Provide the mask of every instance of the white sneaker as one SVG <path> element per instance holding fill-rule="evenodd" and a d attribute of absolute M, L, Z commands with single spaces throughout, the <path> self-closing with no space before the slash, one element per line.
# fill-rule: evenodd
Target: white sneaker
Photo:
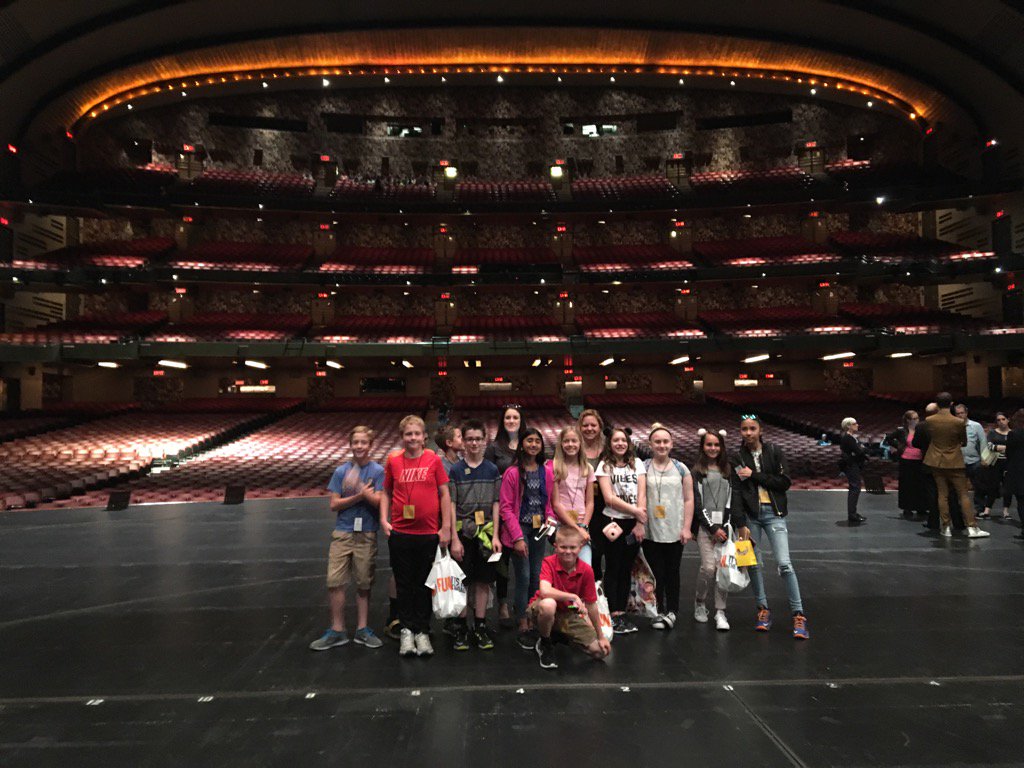
<path fill-rule="evenodd" d="M 950 526 L 941 526 L 940 529 L 940 536 L 947 538 L 952 538 L 952 531 Z"/>
<path fill-rule="evenodd" d="M 730 631 L 730 625 L 724 612 L 718 611 L 715 615 L 715 621 L 716 629 L 720 631 Z"/>
<path fill-rule="evenodd" d="M 399 652 L 400 656 L 413 656 L 417 653 L 414 641 L 414 636 L 411 630 L 406 628 L 403 628 L 400 633 L 400 639 Z"/>
<path fill-rule="evenodd" d="M 433 655 L 434 651 L 428 634 L 424 633 L 417 633 L 414 638 L 415 646 L 415 652 L 417 656 L 428 656 Z"/>
<path fill-rule="evenodd" d="M 664 615 L 664 619 L 667 629 L 673 629 L 677 618 L 675 612 L 669 612 Z"/>
<path fill-rule="evenodd" d="M 702 603 L 696 602 L 694 608 L 694 619 L 700 623 L 707 623 L 709 618 L 709 614 L 706 606 Z"/>
<path fill-rule="evenodd" d="M 651 628 L 657 630 L 663 630 L 667 629 L 666 618 L 664 615 L 659 615 L 652 621 Z"/>
<path fill-rule="evenodd" d="M 973 527 L 968 527 L 966 530 L 966 534 L 967 538 L 982 538 L 989 537 L 991 532 L 985 531 L 975 526 Z"/>

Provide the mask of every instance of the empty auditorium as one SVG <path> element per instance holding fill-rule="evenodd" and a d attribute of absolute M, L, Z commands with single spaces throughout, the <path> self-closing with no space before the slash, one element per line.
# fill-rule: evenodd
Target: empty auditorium
<path fill-rule="evenodd" d="M 1024 653 L 1024 57 L 1024 6 L 1000 0 L 962 4 L 809 0 L 671 3 L 383 3 L 9 0 L 0 7 L 0 766 L 56 766 L 525 765 L 990 766 L 1024 765 Z"/>

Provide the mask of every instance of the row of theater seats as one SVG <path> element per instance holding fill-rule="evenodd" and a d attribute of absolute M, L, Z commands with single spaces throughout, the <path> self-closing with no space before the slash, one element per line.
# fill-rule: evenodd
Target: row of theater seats
<path fill-rule="evenodd" d="M 996 327 L 990 322 L 940 310 L 889 304 L 842 303 L 837 316 L 823 314 L 806 307 L 771 307 L 755 309 L 702 311 L 693 323 L 668 312 L 579 314 L 575 319 L 575 327 L 566 328 L 550 315 L 461 315 L 447 334 L 454 343 L 485 341 L 562 341 L 578 332 L 588 339 L 703 339 L 713 332 L 736 338 L 757 339 L 791 335 L 826 336 L 880 329 L 899 334 L 951 333 L 965 330 L 981 333 L 1018 332 L 1022 329 Z M 147 312 L 90 317 L 53 323 L 26 331 L 0 334 L 0 344 L 35 345 L 114 343 L 138 337 L 152 342 L 279 341 L 301 338 L 327 343 L 397 343 L 425 341 L 443 334 L 432 316 L 340 316 L 323 327 L 313 328 L 310 316 L 294 313 L 245 313 L 215 312 L 197 313 L 185 322 L 167 323 L 166 313 Z"/>
<path fill-rule="evenodd" d="M 176 168 L 165 164 L 150 164 L 142 167 L 93 170 L 81 173 L 61 173 L 47 181 L 43 189 L 83 194 L 119 192 L 138 194 L 165 194 L 177 185 L 182 191 L 215 196 L 242 196 L 262 198 L 311 198 L 314 193 L 314 179 L 306 174 L 273 172 L 251 169 L 208 168 L 188 183 L 178 184 Z M 691 173 L 688 184 L 696 194 L 751 193 L 782 191 L 803 192 L 823 185 L 815 178 L 795 165 L 763 169 L 732 169 Z M 578 178 L 569 183 L 573 199 L 583 202 L 605 203 L 676 199 L 681 194 L 663 173 Z M 928 170 L 906 163 L 885 163 L 849 159 L 827 164 L 823 174 L 835 184 L 858 188 L 882 184 L 937 183 L 959 180 L 947 171 Z M 428 181 L 387 178 L 372 180 L 340 176 L 329 193 L 333 199 L 359 203 L 384 202 L 429 202 L 437 197 L 437 187 Z M 555 199 L 554 187 L 546 179 L 490 180 L 469 179 L 455 182 L 455 201 L 464 203 L 549 202 Z"/>
<path fill-rule="evenodd" d="M 95 242 L 61 249 L 27 259 L 14 259 L 9 266 L 17 269 L 57 271 L 76 268 L 138 269 L 163 266 L 182 271 L 317 272 L 324 274 L 422 274 L 433 270 L 437 259 L 432 248 L 364 247 L 341 245 L 322 261 L 314 258 L 313 246 L 300 244 L 217 241 L 203 242 L 179 252 L 170 238 L 147 238 L 137 240 Z M 867 260 L 893 265 L 924 261 L 951 263 L 994 259 L 994 251 L 970 251 L 951 243 L 907 235 L 866 232 L 835 232 L 824 245 L 793 236 L 694 242 L 692 257 L 662 244 L 630 244 L 573 247 L 572 258 L 577 268 L 586 273 L 610 273 L 643 270 L 686 270 L 701 267 L 745 267 L 836 263 L 845 259 Z M 460 248 L 452 255 L 455 273 L 473 268 L 506 268 L 559 265 L 559 259 L 550 247 L 512 247 L 508 248 Z"/>

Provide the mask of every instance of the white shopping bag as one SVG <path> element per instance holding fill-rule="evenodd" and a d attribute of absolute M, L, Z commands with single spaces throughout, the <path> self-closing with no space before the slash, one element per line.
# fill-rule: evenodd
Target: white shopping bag
<path fill-rule="evenodd" d="M 602 582 L 596 582 L 597 602 L 600 626 L 599 629 L 600 633 L 607 641 L 611 642 L 614 636 L 612 620 L 608 601 L 604 592 Z"/>
<path fill-rule="evenodd" d="M 736 562 L 736 552 L 734 535 L 731 526 L 726 525 L 729 535 L 727 541 L 715 547 L 718 566 L 716 576 L 718 586 L 725 592 L 740 592 L 748 586 L 750 580 L 745 568 L 739 567 Z"/>
<path fill-rule="evenodd" d="M 655 619 L 658 615 L 656 593 L 656 580 L 652 570 L 642 550 L 639 550 L 632 565 L 630 590 L 627 600 L 626 612 Z"/>
<path fill-rule="evenodd" d="M 438 547 L 432 568 L 425 583 L 432 591 L 432 606 L 435 617 L 439 619 L 458 618 L 467 607 L 467 597 L 464 582 L 465 574 L 451 557 L 447 550 L 443 551 Z"/>

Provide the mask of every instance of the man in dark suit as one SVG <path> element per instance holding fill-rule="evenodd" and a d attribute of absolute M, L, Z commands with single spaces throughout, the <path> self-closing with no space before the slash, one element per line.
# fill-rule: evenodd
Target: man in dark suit
<path fill-rule="evenodd" d="M 964 518 L 968 538 L 987 538 L 989 533 L 978 528 L 967 488 L 967 480 L 963 456 L 961 449 L 967 442 L 966 423 L 951 413 L 952 397 L 948 392 L 941 392 L 935 397 L 939 412 L 925 419 L 928 447 L 924 457 L 924 464 L 930 471 L 935 480 L 940 521 L 940 536 L 952 537 L 948 489 L 953 488 L 957 495 Z"/>

